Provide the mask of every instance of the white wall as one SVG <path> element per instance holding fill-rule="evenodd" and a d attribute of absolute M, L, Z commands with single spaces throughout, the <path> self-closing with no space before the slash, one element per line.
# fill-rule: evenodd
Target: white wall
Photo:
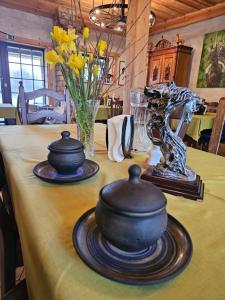
<path fill-rule="evenodd" d="M 46 42 L 50 42 L 50 38 L 49 33 L 51 30 L 53 24 L 53 20 L 49 18 L 36 15 L 29 13 L 23 12 L 18 10 L 7 8 L 0 6 L 0 30 L 13 35 L 17 35 L 17 36 L 31 39 L 36 40 L 41 40 Z"/>
<path fill-rule="evenodd" d="M 225 88 L 196 88 L 197 82 L 198 72 L 200 63 L 204 34 L 221 30 L 225 29 L 225 15 L 220 17 L 214 18 L 210 20 L 204 21 L 184 27 L 153 35 L 152 34 L 150 38 L 154 45 L 160 40 L 163 34 L 164 38 L 174 43 L 175 45 L 176 37 L 176 33 L 180 34 L 181 38 L 185 39 L 185 45 L 193 47 L 193 54 L 190 77 L 189 88 L 195 91 L 200 97 L 204 98 L 208 101 L 218 101 L 222 96 L 225 97 Z"/>
<path fill-rule="evenodd" d="M 125 40 L 125 36 L 117 35 L 110 35 L 111 40 L 110 45 L 111 50 L 110 51 L 111 53 L 116 54 L 115 65 L 116 67 L 114 71 L 115 75 L 115 80 L 114 84 L 109 87 L 109 85 L 104 85 L 104 90 L 109 90 L 108 94 L 111 96 L 114 95 L 114 97 L 119 97 L 123 100 L 123 92 L 124 86 L 119 86 L 118 84 L 119 68 L 119 64 L 120 60 L 125 60 L 124 54 Z M 93 29 L 90 29 L 90 39 L 93 43 L 95 45 L 96 38 L 96 34 Z M 101 34 L 101 39 L 105 39 L 107 42 L 108 38 L 109 38 L 107 34 Z M 99 36 L 99 32 L 98 31 L 97 36 Z"/>

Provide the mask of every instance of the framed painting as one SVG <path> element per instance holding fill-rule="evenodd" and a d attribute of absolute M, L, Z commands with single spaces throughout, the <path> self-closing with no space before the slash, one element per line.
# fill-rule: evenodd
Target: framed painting
<path fill-rule="evenodd" d="M 114 72 L 115 68 L 115 61 L 114 57 L 109 57 L 109 70 L 105 80 L 105 84 L 112 85 L 113 83 L 115 71 Z"/>
<path fill-rule="evenodd" d="M 225 87 L 225 30 L 221 30 L 216 32 L 205 34 L 203 43 L 203 47 L 202 52 L 198 76 L 197 85 L 198 88 L 221 88 Z"/>
<path fill-rule="evenodd" d="M 119 64 L 119 72 L 118 85 L 123 86 L 125 83 L 125 69 L 126 69 L 125 65 L 125 61 L 120 61 Z"/>

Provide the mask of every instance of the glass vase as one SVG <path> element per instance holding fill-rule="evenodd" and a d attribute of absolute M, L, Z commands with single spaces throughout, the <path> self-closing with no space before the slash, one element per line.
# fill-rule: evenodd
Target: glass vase
<path fill-rule="evenodd" d="M 100 101 L 98 100 L 89 100 L 79 103 L 75 103 L 75 110 L 77 129 L 77 139 L 81 141 L 83 144 L 86 158 L 90 158 L 94 156 L 94 127 L 96 115 L 98 110 Z"/>

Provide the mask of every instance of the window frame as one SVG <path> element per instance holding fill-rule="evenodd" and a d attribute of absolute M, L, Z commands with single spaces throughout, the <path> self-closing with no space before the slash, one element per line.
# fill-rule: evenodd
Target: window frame
<path fill-rule="evenodd" d="M 14 47 L 16 48 L 37 51 L 43 52 L 42 53 L 43 64 L 41 66 L 43 74 L 43 80 L 39 80 L 34 78 L 34 73 L 33 68 L 37 65 L 33 64 L 33 56 L 31 51 L 32 59 L 32 63 L 30 64 L 23 64 L 21 60 L 21 50 L 19 50 L 20 54 L 20 60 L 19 64 L 22 71 L 22 65 L 28 65 L 32 66 L 32 76 L 31 80 L 34 88 L 35 81 L 38 81 L 43 82 L 45 88 L 47 82 L 45 58 L 45 49 L 43 48 L 35 47 L 28 45 L 21 44 L 15 43 L 11 43 L 3 41 L 0 41 L 0 74 L 2 90 L 2 103 L 8 103 L 12 104 L 12 95 L 11 84 L 10 79 L 15 77 L 10 77 L 10 70 L 9 66 L 8 53 L 11 51 L 8 51 L 8 47 Z M 46 100 L 44 96 L 43 100 L 43 104 L 45 104 Z M 24 80 L 29 80 L 25 78 L 24 78 Z M 22 78 L 22 73 L 21 76 Z"/>

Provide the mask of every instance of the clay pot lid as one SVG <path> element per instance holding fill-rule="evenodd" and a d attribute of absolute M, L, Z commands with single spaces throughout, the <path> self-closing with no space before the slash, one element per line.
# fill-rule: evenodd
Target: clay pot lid
<path fill-rule="evenodd" d="M 70 132 L 68 131 L 62 131 L 61 134 L 62 138 L 58 140 L 51 143 L 48 147 L 48 148 L 50 151 L 59 152 L 71 152 L 75 151 L 75 152 L 79 150 L 79 151 L 83 150 L 84 147 L 82 143 L 78 140 L 74 139 L 70 137 Z"/>
<path fill-rule="evenodd" d="M 114 182 L 103 187 L 100 192 L 100 199 L 104 202 L 109 205 L 114 209 L 118 211 L 130 212 L 135 213 L 141 213 L 152 212 L 165 207 L 167 202 L 166 198 L 159 188 L 147 181 L 140 179 L 141 172 L 141 168 L 137 165 L 133 165 L 129 167 L 129 179 L 124 179 Z"/>

